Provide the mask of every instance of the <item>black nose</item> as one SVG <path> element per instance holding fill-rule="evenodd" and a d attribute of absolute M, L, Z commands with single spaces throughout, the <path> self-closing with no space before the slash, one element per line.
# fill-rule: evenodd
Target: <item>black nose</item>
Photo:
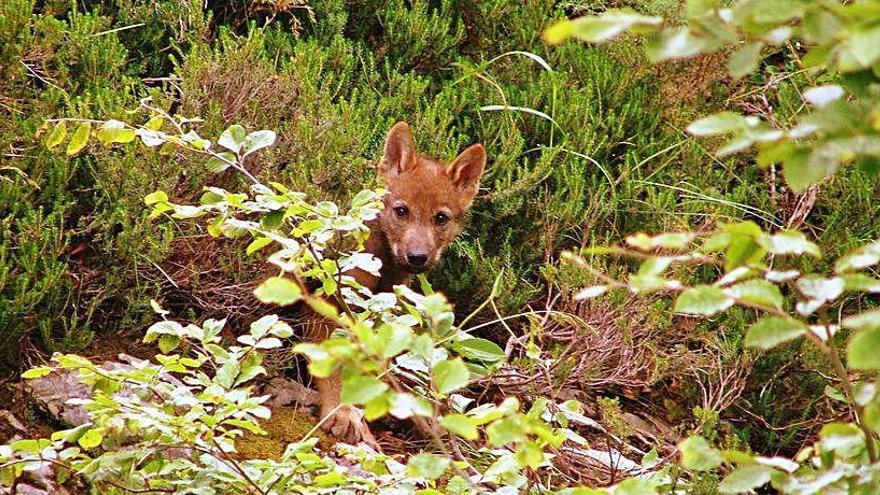
<path fill-rule="evenodd" d="M 414 253 L 408 253 L 406 258 L 408 263 L 413 266 L 418 267 L 422 267 L 427 263 L 428 257 L 426 254 Z"/>

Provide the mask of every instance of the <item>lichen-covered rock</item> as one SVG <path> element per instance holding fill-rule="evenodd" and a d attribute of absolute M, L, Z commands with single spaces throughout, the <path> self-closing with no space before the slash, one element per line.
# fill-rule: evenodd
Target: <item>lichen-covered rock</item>
<path fill-rule="evenodd" d="M 50 414 L 55 419 L 70 426 L 78 426 L 90 422 L 89 414 L 81 404 L 69 404 L 70 399 L 90 399 L 92 395 L 90 388 L 79 379 L 78 372 L 71 370 L 57 370 L 45 376 L 23 381 L 22 386 L 26 393 Z M 107 371 L 130 370 L 133 366 L 144 361 L 121 353 L 116 361 L 109 361 L 100 366 Z M 163 375 L 161 379 L 179 385 L 183 384 L 171 375 Z M 127 393 L 123 388 L 122 394 Z"/>
<path fill-rule="evenodd" d="M 90 418 L 83 406 L 67 404 L 69 399 L 87 399 L 91 397 L 91 390 L 79 380 L 77 372 L 66 370 L 60 370 L 41 377 L 24 381 L 22 385 L 26 393 L 50 414 L 54 418 L 70 426 L 78 426 L 90 422 Z"/>
<path fill-rule="evenodd" d="M 284 407 L 294 404 L 302 406 L 312 406 L 317 404 L 317 392 L 309 388 L 294 380 L 280 376 L 276 376 L 270 380 L 264 390 L 265 394 L 271 395 L 271 398 L 266 402 L 271 407 Z"/>

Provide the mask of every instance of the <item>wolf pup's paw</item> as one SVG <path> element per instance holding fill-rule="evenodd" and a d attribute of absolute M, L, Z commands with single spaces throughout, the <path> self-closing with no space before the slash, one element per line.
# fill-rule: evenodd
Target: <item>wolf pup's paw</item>
<path fill-rule="evenodd" d="M 322 428 L 341 441 L 354 445 L 363 442 L 378 452 L 381 452 L 381 448 L 370 431 L 365 419 L 361 410 L 353 407 L 344 406 L 331 414 L 329 418 L 323 423 Z"/>

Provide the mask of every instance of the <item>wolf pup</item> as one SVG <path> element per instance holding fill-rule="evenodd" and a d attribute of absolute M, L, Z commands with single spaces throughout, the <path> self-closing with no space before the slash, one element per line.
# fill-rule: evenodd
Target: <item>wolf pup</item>
<path fill-rule="evenodd" d="M 426 271 L 437 264 L 443 250 L 460 231 L 463 219 L 477 192 L 487 159 L 485 148 L 480 144 L 475 144 L 466 149 L 448 165 L 418 154 L 409 126 L 403 121 L 393 126 L 387 137 L 379 171 L 387 191 L 384 198 L 385 208 L 369 225 L 372 232 L 365 245 L 367 251 L 381 260 L 382 266 L 379 277 L 360 270 L 351 273 L 356 280 L 376 293 L 391 290 L 395 285 L 408 284 L 413 275 Z M 326 418 L 322 426 L 338 438 L 349 443 L 365 442 L 373 446 L 377 446 L 360 410 L 345 406 L 340 407 L 341 380 L 338 373 L 330 378 L 317 380 L 321 415 Z M 306 321 L 308 340 L 321 341 L 329 337 L 333 327 L 315 314 Z"/>

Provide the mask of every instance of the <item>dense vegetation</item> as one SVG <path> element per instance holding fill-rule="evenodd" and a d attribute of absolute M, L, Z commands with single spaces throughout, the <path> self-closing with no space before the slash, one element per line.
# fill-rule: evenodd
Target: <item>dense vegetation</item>
<path fill-rule="evenodd" d="M 676 443 L 694 430 L 722 447 L 792 456 L 835 416 L 840 399 L 834 358 L 801 341 L 760 354 L 745 350 L 746 329 L 754 320 L 752 308 L 690 311 L 661 297 L 635 298 L 622 291 L 589 302 L 575 296 L 583 286 L 596 284 L 596 268 L 621 279 L 636 265 L 625 258 L 596 256 L 581 264 L 562 261 L 561 253 L 615 242 L 636 231 L 693 231 L 714 234 L 719 224 L 748 220 L 764 230 L 801 229 L 827 256 L 797 260 L 798 269 L 831 270 L 835 258 L 878 236 L 875 161 L 863 160 L 810 187 L 825 174 L 795 184 L 767 158 L 762 169 L 747 156 L 715 154 L 713 141 L 697 140 L 684 130 L 697 117 L 725 109 L 763 117 L 773 128 L 790 128 L 804 111 L 802 92 L 808 87 L 837 81 L 837 75 L 804 71 L 799 50 L 790 42 L 763 48 L 759 69 L 745 80 L 728 77 L 726 54 L 709 54 L 661 66 L 650 65 L 637 36 L 606 46 L 571 43 L 548 47 L 540 35 L 558 20 L 627 6 L 628 2 L 373 1 L 245 2 L 109 1 L 87 5 L 11 0 L 0 6 L 0 143 L 5 153 L 0 178 L 0 368 L 11 377 L 58 351 L 107 356 L 141 340 L 145 328 L 155 321 L 153 298 L 175 319 L 205 323 L 202 339 L 215 338 L 209 318 L 225 318 L 236 336 L 270 310 L 252 295 L 268 270 L 262 258 L 246 255 L 243 241 L 214 239 L 200 222 L 159 222 L 151 218 L 143 197 L 161 189 L 177 204 L 197 204 L 206 185 L 246 191 L 246 179 L 231 169 L 217 173 L 208 159 L 183 147 L 145 148 L 134 143 L 102 147 L 94 143 L 69 157 L 46 148 L 57 127 L 46 119 L 81 118 L 141 123 L 146 116 L 132 112 L 148 98 L 150 107 L 175 115 L 200 118 L 199 135 L 214 139 L 232 124 L 278 132 L 275 144 L 241 161 L 259 180 L 278 182 L 311 198 L 347 204 L 362 188 L 376 185 L 374 168 L 386 132 L 395 121 L 408 120 L 423 153 L 449 159 L 471 142 L 485 143 L 491 161 L 467 229 L 428 279 L 454 303 L 458 321 L 480 308 L 470 323 L 477 335 L 508 348 L 509 360 L 502 372 L 471 384 L 469 396 L 490 402 L 508 396 L 580 400 L 605 433 L 587 435 L 594 447 L 632 454 L 656 449 L 669 462 Z M 558 452 L 565 484 L 613 484 L 621 479 L 615 468 L 577 465 L 579 457 Z M 641 13 L 665 16 L 673 25 L 686 21 L 679 2 L 659 0 L 637 3 Z M 710 264 L 678 274 L 693 285 L 714 280 L 720 269 Z M 0 403 L 41 427 L 30 403 L 10 399 Z M 273 373 L 297 368 L 297 359 L 281 353 L 266 365 Z M 692 491 L 712 493 L 719 478 L 712 474 L 693 480 Z M 696 134 L 739 130 L 738 123 Z M 698 444 L 700 454 L 715 459 L 709 446 Z M 67 361 L 60 367 L 83 367 L 82 361 Z M 722 47 L 707 42 L 694 52 Z M 711 322 L 687 314 L 712 314 Z M 659 242 L 646 249 L 677 247 Z M 517 418 L 508 403 L 505 419 Z M 427 322 L 436 316 L 420 306 Z"/>

